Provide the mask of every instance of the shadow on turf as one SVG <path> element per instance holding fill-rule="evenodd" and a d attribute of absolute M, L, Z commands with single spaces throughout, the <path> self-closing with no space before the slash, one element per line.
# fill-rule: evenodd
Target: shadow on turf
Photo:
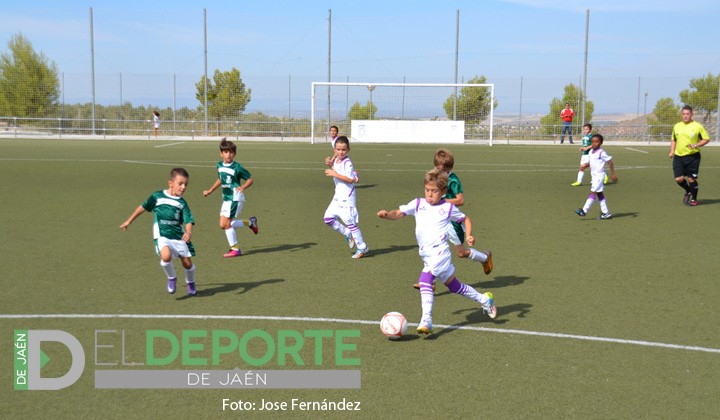
<path fill-rule="evenodd" d="M 355 189 L 359 189 L 372 188 L 376 186 L 378 184 L 360 184 L 355 186 Z"/>
<path fill-rule="evenodd" d="M 429 336 L 425 339 L 434 340 L 445 334 L 457 331 L 459 327 L 485 323 L 489 323 L 493 325 L 501 325 L 510 321 L 506 318 L 511 314 L 517 312 L 520 318 L 525 317 L 529 312 L 532 305 L 528 304 L 512 304 L 514 305 L 497 306 L 497 318 L 493 320 L 489 319 L 482 309 L 471 308 L 453 312 L 457 314 L 465 312 L 471 312 L 466 317 L 466 321 L 453 324 L 448 328 L 434 331 L 432 335 Z"/>
<path fill-rule="evenodd" d="M 480 292 L 491 291 L 495 289 L 512 286 L 522 285 L 530 277 L 520 276 L 498 276 L 493 279 L 474 283 L 469 285 L 475 288 Z M 443 285 L 437 283 L 437 288 L 444 288 L 444 290 L 436 293 L 436 297 L 453 294 Z"/>
<path fill-rule="evenodd" d="M 255 249 L 250 250 L 243 253 L 243 255 L 249 255 L 253 254 L 266 253 L 286 251 L 292 251 L 290 252 L 301 250 L 308 249 L 313 246 L 317 245 L 317 243 L 311 242 L 305 242 L 307 243 L 293 244 L 283 244 L 265 248 Z"/>
<path fill-rule="evenodd" d="M 413 249 L 417 249 L 418 246 L 415 244 L 411 245 L 394 245 L 387 248 L 377 249 L 371 249 L 368 256 L 373 256 L 391 253 L 393 252 L 404 251 Z"/>
<path fill-rule="evenodd" d="M 283 279 L 270 279 L 254 282 L 224 283 L 215 283 L 199 285 L 197 293 L 193 298 L 202 297 L 208 297 L 220 293 L 233 292 L 239 290 L 236 294 L 244 294 L 255 288 L 266 285 L 283 282 L 286 281 Z M 190 298 L 190 296 L 186 295 L 178 298 L 177 300 L 182 300 Z"/>

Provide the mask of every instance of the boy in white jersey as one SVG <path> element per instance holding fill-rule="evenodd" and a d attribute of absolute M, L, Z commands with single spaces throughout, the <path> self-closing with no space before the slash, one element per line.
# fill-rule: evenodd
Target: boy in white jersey
<path fill-rule="evenodd" d="M 324 222 L 334 230 L 344 235 L 350 249 L 357 244 L 357 250 L 351 258 L 358 259 L 366 255 L 369 251 L 358 226 L 358 215 L 356 204 L 355 183 L 357 179 L 352 163 L 348 155 L 350 149 L 348 137 L 340 136 L 335 140 L 334 157 L 325 161 L 330 168 L 325 170 L 326 176 L 332 177 L 335 185 L 335 194 L 324 215 Z M 343 224 L 337 220 L 342 220 Z"/>
<path fill-rule="evenodd" d="M 452 263 L 452 255 L 447 240 L 448 231 L 452 221 L 464 224 L 467 243 L 472 246 L 475 240 L 472 234 L 472 224 L 469 218 L 458 210 L 456 206 L 446 201 L 443 197 L 447 190 L 449 176 L 443 171 L 434 169 L 425 174 L 425 198 L 417 198 L 393 211 L 381 210 L 376 214 L 382 219 L 396 220 L 408 215 L 416 216 L 416 237 L 419 247 L 419 253 L 424 263 L 424 267 L 419 278 L 421 297 L 422 317 L 416 332 L 429 335 L 432 331 L 432 309 L 434 298 L 432 284 L 436 277 L 443 282 L 451 292 L 478 302 L 491 319 L 495 319 L 497 314 L 492 293 L 481 293 L 472 287 L 459 281 L 454 275 L 455 268 Z"/>
<path fill-rule="evenodd" d="M 612 161 L 612 156 L 609 156 L 604 150 L 600 148 L 604 140 L 603 136 L 599 134 L 594 134 L 591 139 L 591 144 L 589 154 L 589 165 L 591 172 L 591 191 L 583 207 L 576 210 L 576 214 L 580 216 L 585 216 L 596 199 L 598 199 L 601 211 L 600 219 L 608 219 L 612 217 L 607 205 L 604 194 L 605 164 L 607 163 L 610 170 L 610 177 L 613 182 L 617 182 L 617 177 L 615 174 L 614 165 Z"/>
<path fill-rule="evenodd" d="M 241 212 L 245 201 L 244 191 L 254 183 L 250 173 L 238 162 L 234 161 L 237 151 L 237 147 L 233 142 L 223 138 L 220 144 L 220 153 L 222 160 L 216 164 L 218 178 L 210 189 L 202 191 L 205 198 L 222 185 L 222 201 L 219 225 L 224 231 L 231 250 L 224 254 L 224 258 L 229 258 L 241 256 L 243 252 L 239 249 L 235 229 L 247 226 L 257 235 L 258 231 L 257 218 L 253 216 L 248 219 L 237 219 Z"/>
<path fill-rule="evenodd" d="M 167 291 L 171 294 L 175 293 L 177 276 L 172 262 L 172 258 L 179 258 L 185 270 L 187 293 L 191 296 L 196 295 L 195 276 L 195 267 L 191 258 L 195 253 L 191 240 L 194 219 L 187 203 L 182 196 L 187 188 L 189 176 L 186 170 L 182 168 L 173 168 L 170 173 L 168 184 L 168 189 L 155 192 L 142 204 L 138 206 L 128 219 L 119 226 L 125 231 L 133 221 L 146 211 L 154 213 L 153 235 L 157 254 L 162 258 L 160 264 L 168 277 L 167 286 Z"/>

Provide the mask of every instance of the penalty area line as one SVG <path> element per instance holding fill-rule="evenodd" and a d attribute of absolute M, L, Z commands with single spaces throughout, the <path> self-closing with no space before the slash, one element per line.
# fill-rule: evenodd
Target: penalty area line
<path fill-rule="evenodd" d="M 284 321 L 317 322 L 351 324 L 378 325 L 380 321 L 342 319 L 336 318 L 323 318 L 287 316 L 224 315 L 137 314 L 0 314 L 0 319 L 133 319 L 169 319 L 224 320 L 251 320 Z M 630 345 L 720 354 L 720 348 L 714 348 L 657 342 L 582 335 L 511 329 L 468 326 L 446 325 L 435 325 L 435 329 L 448 329 L 534 336 L 541 337 L 566 339 Z M 409 325 L 415 326 L 419 324 L 410 323 Z"/>
<path fill-rule="evenodd" d="M 177 142 L 173 143 L 165 144 L 154 146 L 154 148 L 159 148 L 171 146 L 177 145 L 184 144 L 184 142 Z"/>

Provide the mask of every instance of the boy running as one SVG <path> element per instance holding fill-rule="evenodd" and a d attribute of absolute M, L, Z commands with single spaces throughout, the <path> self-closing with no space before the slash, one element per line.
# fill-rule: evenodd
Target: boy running
<path fill-rule="evenodd" d="M 191 258 L 195 253 L 191 240 L 194 219 L 187 203 L 182 196 L 187 188 L 189 176 L 186 170 L 182 168 L 175 168 L 171 170 L 167 189 L 155 192 L 149 196 L 145 202 L 138 206 L 128 219 L 119 226 L 125 231 L 133 221 L 146 211 L 154 213 L 153 235 L 156 251 L 161 259 L 160 264 L 167 276 L 167 293 L 175 294 L 177 276 L 172 262 L 173 258 L 179 258 L 185 270 L 187 294 L 191 296 L 196 295 L 195 276 L 195 267 Z"/>
<path fill-rule="evenodd" d="M 607 163 L 610 170 L 610 177 L 613 182 L 617 182 L 617 177 L 615 174 L 614 165 L 612 161 L 612 156 L 609 156 L 604 150 L 600 148 L 604 140 L 603 135 L 596 134 L 591 137 L 591 143 L 589 157 L 589 166 L 591 170 L 591 191 L 583 207 L 576 210 L 576 214 L 580 216 L 585 216 L 596 199 L 598 199 L 601 211 L 600 219 L 608 219 L 612 217 L 607 205 L 604 194 L 605 164 Z"/>
<path fill-rule="evenodd" d="M 224 258 L 229 258 L 241 256 L 242 252 L 238 246 L 237 238 L 235 229 L 247 226 L 257 235 L 258 229 L 257 218 L 253 216 L 248 219 L 237 219 L 241 212 L 245 201 L 244 191 L 254 183 L 250 173 L 238 162 L 234 161 L 238 147 L 232 142 L 223 137 L 219 147 L 222 160 L 217 165 L 218 180 L 207 190 L 203 191 L 205 198 L 222 185 L 222 197 L 223 201 L 221 207 L 219 225 L 224 231 L 230 247 L 229 251 L 224 254 Z"/>

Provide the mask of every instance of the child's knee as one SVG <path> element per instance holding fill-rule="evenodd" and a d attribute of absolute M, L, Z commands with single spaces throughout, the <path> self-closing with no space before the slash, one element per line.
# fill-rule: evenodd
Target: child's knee
<path fill-rule="evenodd" d="M 189 269 L 192 268 L 193 264 L 191 258 L 187 257 L 189 258 L 182 258 L 181 260 L 182 264 L 185 269 Z"/>
<path fill-rule="evenodd" d="M 231 224 L 231 223 L 230 219 L 226 218 L 221 218 L 219 222 L 219 227 L 224 230 L 230 228 Z"/>
<path fill-rule="evenodd" d="M 325 217 L 323 220 L 326 225 L 332 226 L 335 220 L 336 219 L 332 218 Z"/>

